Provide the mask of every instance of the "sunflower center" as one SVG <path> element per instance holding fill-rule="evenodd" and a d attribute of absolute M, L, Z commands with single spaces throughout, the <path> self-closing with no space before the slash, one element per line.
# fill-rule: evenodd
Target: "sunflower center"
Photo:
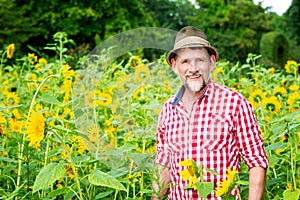
<path fill-rule="evenodd" d="M 262 98 L 260 97 L 262 96 L 257 95 L 255 96 L 254 97 L 254 101 L 256 102 L 260 102 Z"/>
<path fill-rule="evenodd" d="M 266 109 L 270 111 L 275 111 L 276 107 L 274 104 L 270 103 L 269 102 L 266 106 Z"/>

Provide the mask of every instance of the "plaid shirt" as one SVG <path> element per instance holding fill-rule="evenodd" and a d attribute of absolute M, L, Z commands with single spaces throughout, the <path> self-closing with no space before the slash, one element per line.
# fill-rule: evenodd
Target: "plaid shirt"
<path fill-rule="evenodd" d="M 260 135 L 260 129 L 251 106 L 245 98 L 240 94 L 226 87 L 221 86 L 211 81 L 204 95 L 199 98 L 194 102 L 190 113 L 187 113 L 181 100 L 185 88 L 182 86 L 174 98 L 172 97 L 164 104 L 160 114 L 156 137 L 157 137 L 157 153 L 154 162 L 169 168 L 170 172 L 172 186 L 169 193 L 169 199 L 175 200 L 194 199 L 200 199 L 196 190 L 187 190 L 183 188 L 188 185 L 188 181 L 183 181 L 179 174 L 179 172 L 187 168 L 179 165 L 179 162 L 188 159 L 193 159 L 197 165 L 203 164 L 203 169 L 208 168 L 216 171 L 220 175 L 214 175 L 204 170 L 204 182 L 214 182 L 216 187 L 218 182 L 226 179 L 225 175 L 227 168 L 240 170 L 240 156 L 242 158 L 249 169 L 256 166 L 267 168 L 268 163 L 264 147 L 263 140 Z M 206 199 L 220 199 L 212 192 Z M 238 199 L 237 195 L 238 191 L 234 190 L 230 192 Z"/>

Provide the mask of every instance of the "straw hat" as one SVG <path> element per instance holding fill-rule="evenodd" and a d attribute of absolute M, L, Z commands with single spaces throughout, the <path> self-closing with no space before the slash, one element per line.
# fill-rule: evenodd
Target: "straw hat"
<path fill-rule="evenodd" d="M 216 47 L 211 46 L 205 34 L 200 30 L 192 26 L 188 26 L 183 28 L 177 33 L 173 49 L 167 53 L 166 58 L 166 60 L 171 67 L 171 59 L 175 57 L 178 50 L 183 48 L 200 47 L 205 47 L 208 51 L 209 55 L 215 55 L 217 60 L 218 60 L 219 56 L 219 53 Z"/>

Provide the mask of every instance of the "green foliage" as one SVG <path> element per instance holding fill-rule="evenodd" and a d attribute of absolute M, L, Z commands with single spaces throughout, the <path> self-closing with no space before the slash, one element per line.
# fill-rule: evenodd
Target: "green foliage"
<path fill-rule="evenodd" d="M 300 35 L 299 37 L 300 29 L 300 20 L 299 22 L 300 14 L 300 0 L 293 0 L 291 5 L 290 7 L 284 15 L 283 14 L 284 19 L 283 19 L 286 25 L 281 29 L 284 30 L 285 35 L 289 38 L 291 44 L 291 57 L 296 60 L 299 61 L 300 61 Z"/>
<path fill-rule="evenodd" d="M 298 200 L 300 196 L 300 190 L 298 189 L 297 189 L 294 191 L 285 190 L 283 193 L 283 200 Z"/>
<path fill-rule="evenodd" d="M 144 12 L 144 6 L 140 1 L 136 0 L 116 1 L 118 0 L 102 1 L 66 1 L 62 2 L 58 0 L 52 1 L 30 1 L 26 2 L 18 0 L 1 0 L 0 5 L 1 22 L 0 43 L 11 42 L 22 45 L 25 50 L 27 43 L 38 48 L 44 47 L 51 37 L 57 32 L 66 32 L 72 39 L 76 38 L 76 42 L 80 44 L 85 43 L 89 43 L 95 45 L 94 37 L 98 34 L 102 40 L 123 31 L 143 26 L 153 26 L 151 16 Z"/>
<path fill-rule="evenodd" d="M 28 17 L 24 17 L 28 8 L 29 7 L 25 4 L 23 5 L 19 5 L 17 0 L 1 0 L 0 3 L 0 42 L 1 44 L 10 43 L 15 43 L 19 45 L 24 42 L 26 42 L 29 38 L 41 33 L 32 29 L 32 27 L 37 26 L 37 21 L 33 20 Z"/>
<path fill-rule="evenodd" d="M 261 6 L 253 4 L 251 1 L 235 1 L 230 3 L 226 3 L 222 0 L 216 0 L 212 1 L 208 0 L 198 0 L 197 2 L 200 7 L 196 16 L 194 17 L 190 17 L 190 24 L 192 24 L 203 30 L 207 35 L 212 44 L 218 48 L 220 52 L 221 58 L 225 58 L 230 61 L 239 60 L 245 60 L 250 52 L 255 53 L 259 53 L 259 42 L 262 34 L 269 31 L 270 27 L 267 23 L 268 16 L 263 12 L 265 11 Z"/>
<path fill-rule="evenodd" d="M 285 26 L 285 29 L 290 38 L 293 38 L 298 46 L 300 45 L 300 38 L 299 34 L 300 32 L 300 20 L 299 22 L 300 16 L 300 0 L 293 0 L 291 5 L 287 11 L 284 15 L 287 26 Z"/>
<path fill-rule="evenodd" d="M 155 63 L 130 53 L 128 60 L 116 61 L 107 66 L 103 64 L 109 56 L 105 54 L 96 55 L 86 64 L 87 70 L 79 69 L 75 71 L 67 64 L 64 41 L 69 41 L 66 34 L 59 32 L 52 47 L 56 55 L 48 61 L 34 54 L 25 54 L 12 61 L 5 58 L 7 50 L 1 50 L 1 59 L 0 78 L 2 93 L 0 93 L 0 186 L 0 194 L 3 199 L 55 199 L 149 199 L 153 191 L 151 190 L 153 159 L 155 152 L 155 134 L 160 107 L 180 87 L 180 80 L 173 74 L 171 68 L 164 62 L 164 55 Z M 300 141 L 299 106 L 299 91 L 300 77 L 298 73 L 299 63 L 290 60 L 284 69 L 268 69 L 256 62 L 261 56 L 250 53 L 245 62 L 241 61 L 235 64 L 219 61 L 212 75 L 213 80 L 236 90 L 243 94 L 252 104 L 262 131 L 270 164 L 267 172 L 266 199 L 297 198 L 300 177 L 299 164 L 300 159 L 299 148 Z M 237 181 L 245 192 L 247 181 Z M 241 174 L 248 174 L 248 169 L 242 164 Z M 78 110 L 73 107 L 78 99 L 81 103 Z M 206 183 L 198 186 L 210 189 Z M 204 168 L 204 171 L 217 175 L 212 171 Z M 201 169 L 199 173 L 200 179 L 204 176 Z M 241 199 L 246 199 L 246 195 L 242 192 Z M 263 95 L 258 101 L 257 95 Z M 32 114 L 41 114 L 34 118 Z M 33 134 L 27 130 L 35 130 Z M 86 127 L 79 124 L 83 122 Z M 160 189 L 168 186 L 162 185 Z M 274 109 L 270 109 L 270 103 Z"/>
<path fill-rule="evenodd" d="M 214 188 L 214 183 L 212 182 L 196 182 L 195 185 L 197 187 L 198 193 L 200 197 L 205 198 L 209 195 Z"/>
<path fill-rule="evenodd" d="M 259 46 L 260 40 L 263 34 L 274 29 L 277 30 L 285 30 L 289 39 L 291 44 L 295 44 L 291 46 L 291 58 L 298 60 L 300 54 L 296 44 L 299 42 L 298 34 L 299 20 L 299 0 L 294 0 L 292 6 L 284 16 L 280 17 L 273 13 L 266 13 L 267 10 L 258 5 L 254 5 L 252 1 L 222 0 L 200 0 L 196 1 L 196 6 L 192 4 L 190 0 L 126 0 L 122 1 L 114 0 L 94 1 L 96 0 L 86 1 L 66 1 L 62 2 L 57 0 L 51 1 L 36 1 L 30 0 L 25 2 L 20 0 L 0 0 L 0 43 L 15 43 L 17 47 L 21 47 L 17 53 L 21 53 L 29 51 L 34 52 L 41 56 L 50 55 L 43 48 L 51 39 L 54 34 L 58 32 L 65 32 L 71 39 L 76 40 L 77 48 L 70 43 L 65 46 L 69 49 L 68 55 L 72 55 L 73 59 L 72 64 L 76 63 L 82 56 L 88 54 L 96 45 L 118 33 L 140 27 L 160 27 L 169 28 L 177 31 L 184 26 L 189 25 L 193 25 L 204 30 L 213 44 L 219 48 L 221 57 L 230 61 L 241 60 L 245 60 L 249 52 L 259 54 Z M 145 50 L 144 54 L 148 59 L 162 54 L 162 52 L 150 50 Z"/>
<path fill-rule="evenodd" d="M 33 186 L 33 193 L 46 188 L 50 186 L 56 181 L 61 178 L 65 175 L 65 172 L 64 167 L 62 163 L 49 163 L 48 165 L 42 168 L 37 176 Z"/>
<path fill-rule="evenodd" d="M 110 175 L 106 173 L 102 172 L 98 170 L 97 170 L 88 175 L 88 179 L 90 182 L 90 183 L 98 186 L 102 186 L 112 188 L 117 190 L 121 190 L 126 191 L 125 187 L 116 179 Z"/>
<path fill-rule="evenodd" d="M 276 32 L 269 32 L 265 34 L 264 34 L 260 42 L 260 50 L 263 60 L 262 62 L 271 67 L 273 66 L 277 67 L 282 66 L 286 63 L 290 56 L 289 48 L 290 46 L 286 37 L 282 33 Z"/>

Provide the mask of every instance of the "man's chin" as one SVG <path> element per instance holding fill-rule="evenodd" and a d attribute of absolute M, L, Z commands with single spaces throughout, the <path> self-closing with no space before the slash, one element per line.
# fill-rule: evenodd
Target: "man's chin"
<path fill-rule="evenodd" d="M 203 88 L 203 84 L 199 85 L 201 84 L 193 85 L 195 84 L 187 84 L 186 86 L 188 87 L 186 88 L 193 92 L 198 92 L 202 90 Z"/>

